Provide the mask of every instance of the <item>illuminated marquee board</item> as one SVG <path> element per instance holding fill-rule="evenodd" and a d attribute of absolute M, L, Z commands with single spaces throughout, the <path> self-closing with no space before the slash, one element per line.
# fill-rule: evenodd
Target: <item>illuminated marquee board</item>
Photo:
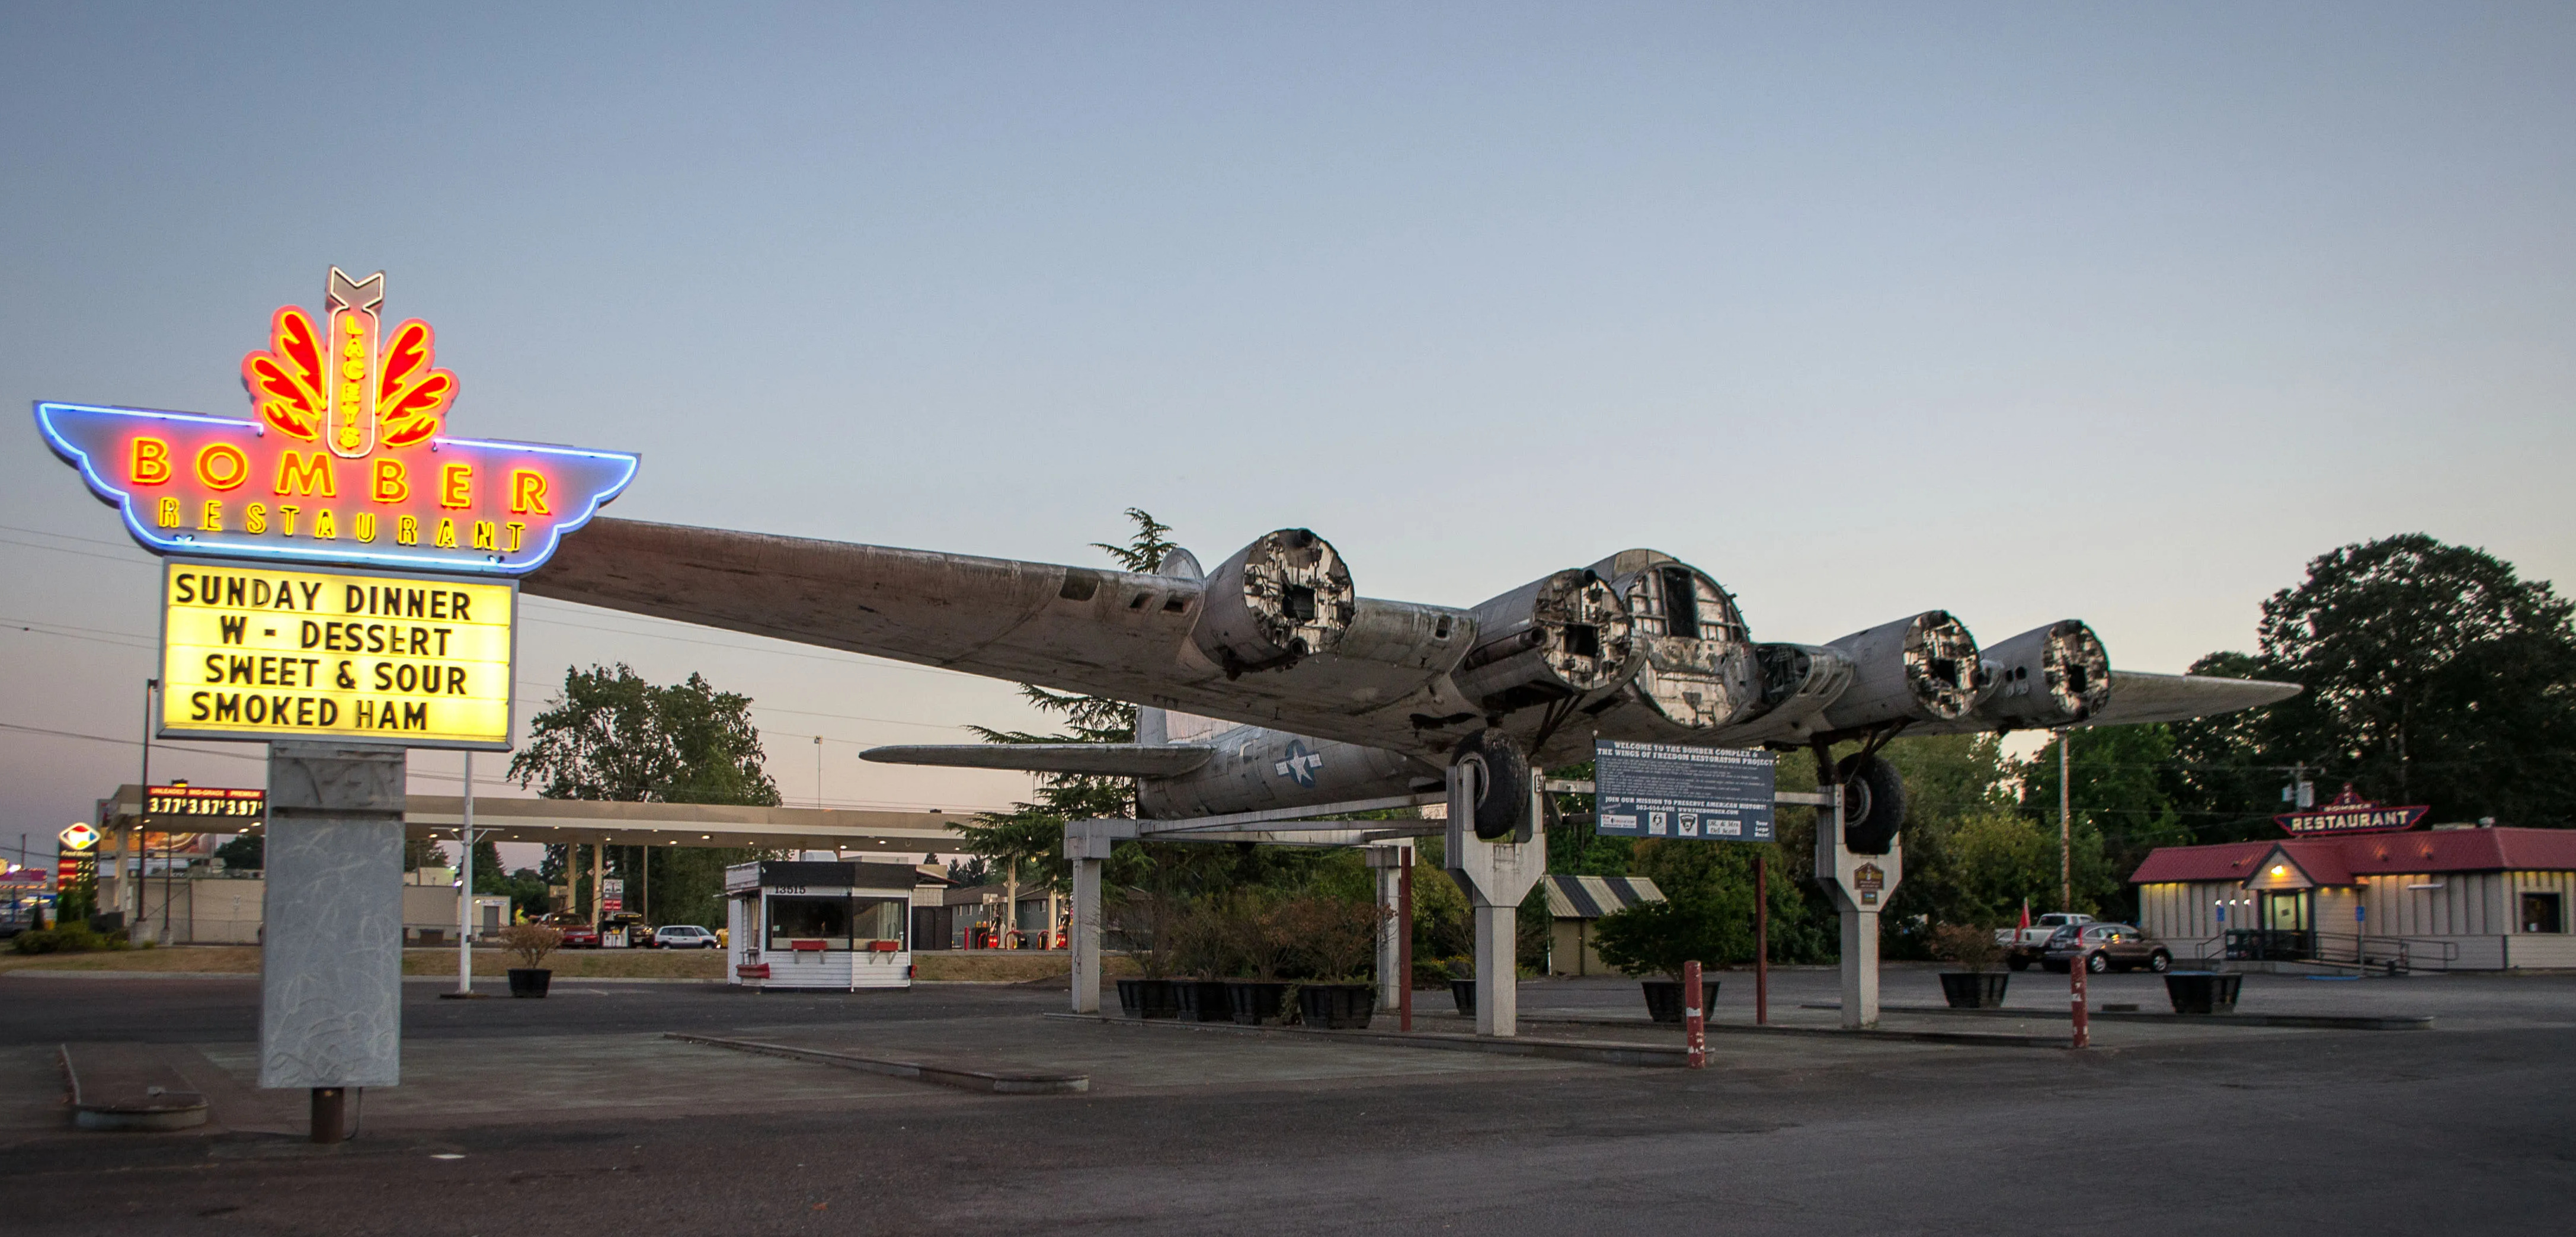
<path fill-rule="evenodd" d="M 333 267 L 319 319 L 292 305 L 273 314 L 269 347 L 245 356 L 240 371 L 252 405 L 253 419 L 51 402 L 38 402 L 34 414 L 49 445 L 76 468 L 99 498 L 119 508 L 129 533 L 153 553 L 322 567 L 409 570 L 484 577 L 521 575 L 543 564 L 564 534 L 578 529 L 632 480 L 639 458 L 629 453 L 442 436 L 458 387 L 454 374 L 435 367 L 434 333 L 416 318 L 385 329 L 382 272 L 360 283 Z"/>
<path fill-rule="evenodd" d="M 165 565 L 160 736 L 248 739 L 319 738 L 498 751 L 511 745 L 516 582 L 315 573 L 230 564 L 174 561 Z"/>

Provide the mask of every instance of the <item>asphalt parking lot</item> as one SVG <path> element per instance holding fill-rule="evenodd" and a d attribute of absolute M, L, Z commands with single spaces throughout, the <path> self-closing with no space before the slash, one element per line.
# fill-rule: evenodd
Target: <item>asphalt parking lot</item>
<path fill-rule="evenodd" d="M 72 978 L 0 975 L 0 1207 L 18 1232 L 440 1233 L 1351 1232 L 1605 1233 L 1644 1230 L 1808 1233 L 2178 1232 L 2224 1225 L 2339 1232 L 2567 1232 L 2576 1178 L 2576 976 L 2431 976 L 2343 983 L 2249 976 L 2246 1011 L 2433 1015 L 2434 1029 L 2397 1032 L 2102 1024 L 2093 1051 L 1809 1035 L 1714 1034 L 1711 1067 L 1698 1073 L 1327 1039 L 1066 1022 L 1062 989 L 927 984 L 905 993 L 750 995 L 702 984 L 565 983 L 546 1001 L 438 1001 L 439 984 L 406 984 L 405 1084 L 366 1095 L 357 1138 L 336 1149 L 302 1143 L 302 1096 L 255 1090 L 256 980 Z M 65 1122 L 57 1044 L 147 1041 L 212 1099 L 211 1125 L 171 1134 L 75 1134 Z M 1081 1096 L 1002 1097 L 672 1040 L 672 1030 L 1003 1068 L 1077 1069 L 1093 1080 Z M 1668 1043 L 1625 980 L 1525 983 L 1527 1034 Z M 1890 968 L 1888 1025 L 2064 1028 L 2065 977 L 2025 972 L 2008 1001 L 2027 1018 L 1978 1021 L 1903 1009 L 1940 1003 L 1929 972 Z M 1775 974 L 1774 1020 L 1823 1029 L 1835 1022 L 1830 972 Z M 2094 1001 L 2162 1004 L 2152 976 L 2096 979 Z M 1750 1023 L 1750 976 L 1726 974 L 1719 1023 Z M 1423 993 L 1424 1026 L 1456 1030 Z"/>

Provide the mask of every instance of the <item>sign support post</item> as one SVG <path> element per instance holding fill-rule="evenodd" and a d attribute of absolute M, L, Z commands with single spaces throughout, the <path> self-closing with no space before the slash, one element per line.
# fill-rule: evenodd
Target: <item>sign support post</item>
<path fill-rule="evenodd" d="M 459 832 L 460 850 L 458 996 L 471 996 L 472 969 L 471 944 L 474 901 L 474 869 L 473 865 L 474 753 L 468 749 L 463 755 L 462 818 Z"/>
<path fill-rule="evenodd" d="M 390 1086 L 399 1082 L 401 910 L 405 749 L 355 744 L 280 742 L 270 749 L 260 1035 L 260 1085 L 265 1088 L 306 1088 L 314 1093 L 314 1141 L 338 1140 L 337 1108 L 347 1087 Z"/>

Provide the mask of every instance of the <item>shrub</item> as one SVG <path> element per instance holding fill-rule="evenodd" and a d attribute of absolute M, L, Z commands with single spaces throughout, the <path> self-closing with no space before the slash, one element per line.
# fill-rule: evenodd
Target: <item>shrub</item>
<path fill-rule="evenodd" d="M 504 950 L 518 955 L 525 967 L 536 968 L 541 966 L 545 957 L 561 945 L 563 938 L 562 931 L 548 925 L 532 923 L 512 924 L 498 933 L 496 939 Z"/>
<path fill-rule="evenodd" d="M 1390 918 L 1389 910 L 1371 901 L 1357 901 L 1322 895 L 1309 895 L 1290 900 L 1279 908 L 1284 929 L 1294 944 L 1296 957 L 1310 978 L 1323 982 L 1357 982 L 1372 976 L 1380 934 Z"/>
<path fill-rule="evenodd" d="M 1597 950 L 1604 961 L 1633 977 L 1664 975 L 1679 980 L 1686 962 L 1697 961 L 1708 967 L 1722 965 L 1727 956 L 1730 940 L 1737 928 L 1713 897 L 1684 896 L 1661 902 L 1644 902 L 1599 919 L 1596 928 Z"/>
<path fill-rule="evenodd" d="M 1991 930 L 1968 925 L 1946 924 L 1934 928 L 1930 934 L 1930 949 L 1935 958 L 1956 963 L 1970 973 L 1982 972 L 1993 968 L 2001 958 L 2003 948 Z"/>
<path fill-rule="evenodd" d="M 48 930 L 23 931 L 11 940 L 13 949 L 20 954 L 36 954 L 80 952 L 123 949 L 129 946 L 120 936 L 100 934 L 83 922 L 74 921 Z"/>

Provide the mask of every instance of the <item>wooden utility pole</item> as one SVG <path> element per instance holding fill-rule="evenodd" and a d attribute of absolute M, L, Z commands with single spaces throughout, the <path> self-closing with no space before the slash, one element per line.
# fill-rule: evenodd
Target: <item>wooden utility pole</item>
<path fill-rule="evenodd" d="M 2072 912 L 2071 881 L 2071 792 L 2069 748 L 2072 729 L 2060 730 L 2060 812 L 2061 834 L 2061 911 Z"/>

